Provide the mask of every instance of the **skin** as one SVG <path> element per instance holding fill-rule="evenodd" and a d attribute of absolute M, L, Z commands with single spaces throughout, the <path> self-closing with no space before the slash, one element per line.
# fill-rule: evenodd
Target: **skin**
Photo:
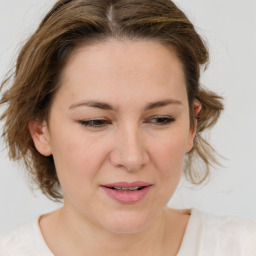
<path fill-rule="evenodd" d="M 178 185 L 182 171 L 185 154 L 192 149 L 196 126 L 190 129 L 189 110 L 184 74 L 181 63 L 173 50 L 155 41 L 140 40 L 136 41 L 110 39 L 97 44 L 80 47 L 73 52 L 61 76 L 61 86 L 55 97 L 51 108 L 48 122 L 31 121 L 28 126 L 37 150 L 45 156 L 53 155 L 57 172 L 64 196 L 64 206 L 57 211 L 41 217 L 40 226 L 46 243 L 55 255 L 142 255 L 177 255 L 190 215 L 165 208 Z M 141 201 L 131 204 L 123 204 L 112 199 L 102 189 L 100 185 L 121 181 L 143 181 L 152 184 L 148 193 Z M 85 105 L 89 101 L 95 101 L 111 105 L 113 110 Z M 149 103 L 162 102 L 161 106 L 151 106 L 151 109 L 145 109 Z M 200 111 L 200 104 L 195 102 L 194 107 L 195 115 Z M 98 119 L 102 121 L 91 121 L 89 127 L 87 120 Z"/>

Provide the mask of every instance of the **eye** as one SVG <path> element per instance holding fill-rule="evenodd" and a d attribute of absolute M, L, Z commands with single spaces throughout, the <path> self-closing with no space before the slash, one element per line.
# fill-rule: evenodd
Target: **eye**
<path fill-rule="evenodd" d="M 162 126 L 167 125 L 175 121 L 175 118 L 174 118 L 170 116 L 155 116 L 148 118 L 146 121 L 146 123 L 153 123 L 155 125 Z"/>
<path fill-rule="evenodd" d="M 91 119 L 87 120 L 82 120 L 78 122 L 82 125 L 82 126 L 96 128 L 102 128 L 107 125 L 110 124 L 110 121 L 109 121 L 105 119 Z"/>

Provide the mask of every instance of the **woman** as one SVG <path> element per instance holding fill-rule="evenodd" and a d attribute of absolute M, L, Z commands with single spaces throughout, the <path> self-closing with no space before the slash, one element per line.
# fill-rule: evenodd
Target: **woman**
<path fill-rule="evenodd" d="M 5 123 L 3 135 L 9 147 L 10 157 L 16 160 L 23 159 L 32 177 L 46 196 L 54 200 L 63 200 L 63 207 L 17 228 L 2 236 L 0 243 L 0 255 L 142 255 L 251 255 L 255 255 L 256 228 L 254 223 L 231 217 L 220 218 L 197 211 L 167 209 L 166 205 L 178 185 L 183 168 L 188 178 L 194 183 L 200 183 L 207 178 L 210 165 L 216 163 L 211 146 L 201 137 L 201 133 L 215 124 L 223 107 L 219 96 L 200 87 L 200 67 L 208 63 L 208 53 L 203 42 L 186 16 L 170 0 L 112 0 L 82 0 L 62 1 L 57 2 L 22 49 L 17 60 L 16 70 L 13 82 L 9 79 L 3 83 L 2 88 L 10 81 L 12 86 L 3 93 L 1 104 L 7 103 L 7 107 L 2 117 Z M 200 160 L 201 172 L 196 171 L 194 163 Z"/>

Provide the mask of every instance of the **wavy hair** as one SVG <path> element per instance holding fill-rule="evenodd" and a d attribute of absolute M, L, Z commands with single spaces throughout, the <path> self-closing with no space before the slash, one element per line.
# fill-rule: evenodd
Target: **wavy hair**
<path fill-rule="evenodd" d="M 43 193 L 51 199 L 56 200 L 62 199 L 62 195 L 52 156 L 47 157 L 40 154 L 36 149 L 28 129 L 28 122 L 35 119 L 42 120 L 47 120 L 53 97 L 59 88 L 59 78 L 67 60 L 74 49 L 82 45 L 91 44 L 104 41 L 109 38 L 117 38 L 135 40 L 146 39 L 155 40 L 167 46 L 171 46 L 175 51 L 183 65 L 186 81 L 188 99 L 190 110 L 191 127 L 197 118 L 197 133 L 193 148 L 187 155 L 185 174 L 192 183 L 199 184 L 207 178 L 210 166 L 217 163 L 214 149 L 210 145 L 201 135 L 203 131 L 207 130 L 215 124 L 223 107 L 221 97 L 210 91 L 204 90 L 200 84 L 200 71 L 208 62 L 208 51 L 202 39 L 184 13 L 171 0 L 59 0 L 44 18 L 38 28 L 21 49 L 16 64 L 14 74 L 3 81 L 0 88 L 3 93 L 0 103 L 6 105 L 5 110 L 0 119 L 5 122 L 2 135 L 9 149 L 9 155 L 12 160 L 23 160 L 34 182 L 36 182 Z M 197 117 L 193 117 L 193 103 L 195 99 L 201 103 L 202 109 Z M 198 160 L 201 164 L 200 171 L 197 166 Z"/>

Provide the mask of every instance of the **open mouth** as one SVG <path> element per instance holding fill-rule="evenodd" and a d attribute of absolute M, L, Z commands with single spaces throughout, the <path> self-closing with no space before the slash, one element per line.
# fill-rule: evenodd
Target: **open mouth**
<path fill-rule="evenodd" d="M 120 187 L 107 187 L 107 188 L 121 192 L 132 192 L 141 190 L 147 187 L 148 186 L 141 186 L 137 187 L 126 188 Z"/>
<path fill-rule="evenodd" d="M 110 184 L 105 184 L 100 186 L 105 192 L 108 196 L 122 204 L 130 204 L 138 202 L 144 198 L 148 193 L 150 190 L 152 186 L 152 184 L 140 181 L 136 182 L 129 183 L 127 182 L 118 182 Z"/>

